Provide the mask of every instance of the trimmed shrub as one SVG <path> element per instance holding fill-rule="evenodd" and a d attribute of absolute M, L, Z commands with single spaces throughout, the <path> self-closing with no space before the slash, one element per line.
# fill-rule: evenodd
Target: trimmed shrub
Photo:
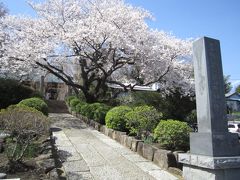
<path fill-rule="evenodd" d="M 93 119 L 95 111 L 95 110 L 101 106 L 101 103 L 93 103 L 88 105 L 88 110 L 84 112 L 86 113 L 84 113 L 87 118 L 92 119 Z"/>
<path fill-rule="evenodd" d="M 88 109 L 90 104 L 86 103 L 87 104 L 82 105 L 80 112 L 82 115 L 87 117 Z"/>
<path fill-rule="evenodd" d="M 138 137 L 136 138 L 145 138 L 150 135 L 151 131 L 152 133 L 154 129 L 157 125 L 162 117 L 162 113 L 159 113 L 155 108 L 150 106 L 144 105 L 145 106 L 140 106 L 136 107 L 125 115 L 127 123 L 127 128 L 128 128 L 131 135 L 134 135 Z"/>
<path fill-rule="evenodd" d="M 77 98 L 76 97 L 70 100 L 70 106 L 72 111 L 76 111 L 76 107 L 78 103 L 79 104 L 81 101 Z"/>
<path fill-rule="evenodd" d="M 70 105 L 70 101 L 73 99 L 77 99 L 77 97 L 75 96 L 68 96 L 65 101 L 66 101 L 67 105 L 71 106 Z"/>
<path fill-rule="evenodd" d="M 39 111 L 43 113 L 43 114 L 47 116 L 48 114 L 48 107 L 47 105 L 42 99 L 38 98 L 27 98 L 29 99 L 25 99 L 19 102 L 17 106 L 26 106 L 34 108 Z"/>
<path fill-rule="evenodd" d="M 105 118 L 105 121 L 108 128 L 111 128 L 115 130 L 124 131 L 128 131 L 127 126 L 126 128 L 126 123 L 125 114 L 131 111 L 133 109 L 127 106 L 117 106 L 119 107 L 115 107 L 108 111 Z"/>
<path fill-rule="evenodd" d="M 75 107 L 77 113 L 78 113 L 82 114 L 82 107 L 88 103 L 84 102 L 80 102 L 76 105 L 76 109 Z"/>
<path fill-rule="evenodd" d="M 161 120 L 157 127 L 155 128 L 154 133 L 154 138 L 159 142 L 161 146 L 169 150 L 185 150 L 189 149 L 189 133 L 191 132 L 191 128 L 188 126 L 186 122 L 182 122 L 177 120 L 168 119 L 170 120 Z"/>
<path fill-rule="evenodd" d="M 84 102 L 80 102 L 76 107 L 76 112 L 77 112 L 90 119 L 93 119 L 98 122 L 102 124 L 105 124 L 105 117 L 107 113 L 111 108 L 112 107 L 105 105 L 107 104 L 99 103 L 88 104 Z"/>
<path fill-rule="evenodd" d="M 93 119 L 101 124 L 105 124 L 105 118 L 107 113 L 111 108 L 111 107 L 104 104 L 100 104 L 99 108 L 98 106 L 97 108 L 94 112 L 94 114 Z"/>

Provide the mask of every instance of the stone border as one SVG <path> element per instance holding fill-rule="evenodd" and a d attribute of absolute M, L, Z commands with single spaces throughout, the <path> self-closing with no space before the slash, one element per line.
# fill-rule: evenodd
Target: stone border
<path fill-rule="evenodd" d="M 106 126 L 99 123 L 93 120 L 91 120 L 73 111 L 72 112 L 69 106 L 69 112 L 74 116 L 83 120 L 84 122 L 98 131 L 101 132 L 107 136 L 108 136 L 118 142 L 122 145 L 137 153 L 146 159 L 150 160 L 151 161 L 161 168 L 169 171 L 180 176 L 182 176 L 182 163 L 178 163 L 178 155 L 179 151 L 172 152 L 167 150 L 159 149 L 149 144 L 145 143 L 141 140 L 138 140 L 131 136 L 126 135 L 126 132 L 122 132 L 108 128 Z"/>
<path fill-rule="evenodd" d="M 55 137 L 53 137 L 53 132 L 54 132 L 50 127 L 50 131 L 51 135 L 50 135 L 52 150 L 52 155 L 54 159 L 55 165 L 54 173 L 55 177 L 58 176 L 58 179 L 65 180 L 67 179 L 66 173 L 62 165 L 62 163 L 59 157 L 58 150 L 57 146 L 56 148 Z M 51 177 L 51 174 L 50 175 Z"/>
<path fill-rule="evenodd" d="M 187 153 L 183 153 L 179 154 L 179 161 L 185 164 L 201 167 L 209 169 L 225 169 L 236 168 L 240 168 L 240 156 L 228 157 L 215 157 L 199 155 Z"/>

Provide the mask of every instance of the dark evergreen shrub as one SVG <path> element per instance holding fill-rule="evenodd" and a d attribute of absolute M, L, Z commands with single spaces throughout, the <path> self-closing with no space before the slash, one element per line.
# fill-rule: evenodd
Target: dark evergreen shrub
<path fill-rule="evenodd" d="M 35 91 L 32 89 L 28 87 L 23 85 L 18 81 L 11 79 L 0 78 L 0 109 L 5 108 L 6 108 L 10 105 L 19 103 L 21 100 L 32 97 L 41 97 L 40 93 Z"/>

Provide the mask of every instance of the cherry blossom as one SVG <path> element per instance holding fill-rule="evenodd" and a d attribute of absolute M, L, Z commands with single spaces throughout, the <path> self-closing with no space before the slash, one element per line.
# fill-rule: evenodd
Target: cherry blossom
<path fill-rule="evenodd" d="M 1 49 L 5 52 L 1 60 L 6 67 L 16 69 L 22 68 L 27 72 L 36 65 L 50 72 L 74 88 L 75 92 L 78 93 L 79 89 L 83 92 L 88 102 L 95 101 L 105 95 L 108 83 L 120 85 L 126 90 L 136 85 L 150 85 L 157 82 L 160 83 L 162 92 L 168 93 L 170 89 L 181 88 L 184 94 L 192 93 L 191 41 L 179 39 L 165 32 L 150 29 L 145 20 L 153 18 L 148 11 L 127 4 L 122 0 L 47 0 L 40 3 L 29 2 L 29 5 L 37 12 L 37 17 L 12 16 L 8 15 L 2 19 L 0 25 L 3 33 L 7 33 L 7 39 L 5 39 Z"/>

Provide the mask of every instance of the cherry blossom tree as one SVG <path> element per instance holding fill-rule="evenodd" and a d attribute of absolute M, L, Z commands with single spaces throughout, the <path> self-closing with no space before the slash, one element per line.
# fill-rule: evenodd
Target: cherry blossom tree
<path fill-rule="evenodd" d="M 6 15 L 8 11 L 7 9 L 1 1 L 0 4 L 0 17 L 2 17 Z"/>
<path fill-rule="evenodd" d="M 39 3 L 29 2 L 29 5 L 37 12 L 37 17 L 33 18 L 25 17 L 7 16 L 1 20 L 1 25 L 8 37 L 7 41 L 3 47 L 7 50 L 3 59 L 12 68 L 24 67 L 24 69 L 29 69 L 37 65 L 53 74 L 62 80 L 68 85 L 73 87 L 77 94 L 80 90 L 83 92 L 88 102 L 93 102 L 105 95 L 108 83 L 120 85 L 126 90 L 139 84 L 144 85 L 149 85 L 156 82 L 160 82 L 163 91 L 180 85 L 187 94 L 191 88 L 191 77 L 192 71 L 191 64 L 187 62 L 190 53 L 190 46 L 191 42 L 178 39 L 166 33 L 157 31 L 150 30 L 145 21 L 147 18 L 151 18 L 151 14 L 144 9 L 133 7 L 122 0 L 46 0 L 45 2 Z M 78 75 L 78 81 L 72 77 Z"/>
<path fill-rule="evenodd" d="M 114 74 L 116 76 L 115 79 L 121 79 L 121 81 L 128 85 L 130 89 L 134 89 L 135 85 L 142 85 L 146 86 L 150 85 L 154 83 L 159 83 L 159 90 L 167 94 L 172 92 L 177 89 L 181 91 L 185 95 L 193 94 L 194 87 L 193 86 L 193 69 L 191 59 L 191 40 L 187 41 L 181 40 L 176 38 L 170 34 L 163 32 L 155 31 L 151 31 L 147 40 L 142 46 L 142 50 L 139 54 L 139 60 L 137 61 L 130 67 L 123 68 Z"/>

